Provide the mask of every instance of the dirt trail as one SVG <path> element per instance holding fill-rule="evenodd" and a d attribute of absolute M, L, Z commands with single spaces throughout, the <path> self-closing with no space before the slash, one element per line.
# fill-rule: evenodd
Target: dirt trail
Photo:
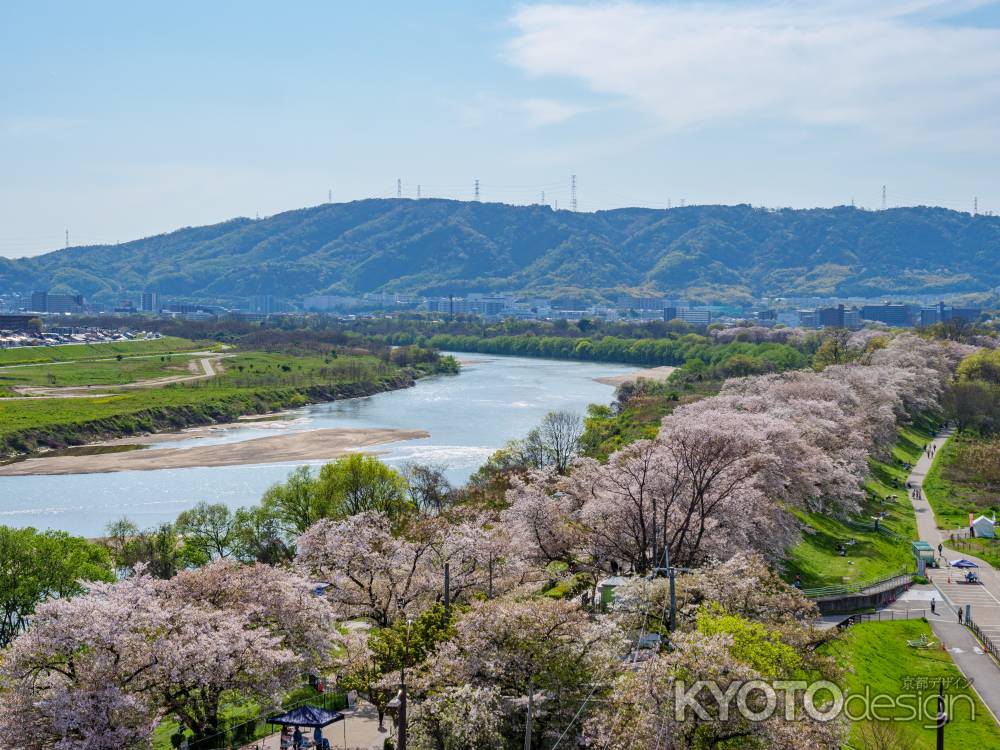
<path fill-rule="evenodd" d="M 214 377 L 224 371 L 220 360 L 233 355 L 228 354 L 204 352 L 200 359 L 193 359 L 187 365 L 192 374 L 188 375 L 167 376 L 137 381 L 132 383 L 113 385 L 96 385 L 55 387 L 47 386 L 15 386 L 11 388 L 22 396 L 2 400 L 26 400 L 32 398 L 91 398 L 111 395 L 110 391 L 132 390 L 153 388 L 171 384 L 197 381 Z"/>

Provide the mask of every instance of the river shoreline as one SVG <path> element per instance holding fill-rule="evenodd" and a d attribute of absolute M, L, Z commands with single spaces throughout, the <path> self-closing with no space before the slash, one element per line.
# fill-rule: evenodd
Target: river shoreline
<path fill-rule="evenodd" d="M 677 368 L 673 366 L 660 366 L 640 370 L 635 372 L 616 376 L 600 377 L 594 378 L 595 382 L 616 387 L 624 383 L 636 381 L 640 379 L 644 379 L 662 382 L 666 381 Z"/>
<path fill-rule="evenodd" d="M 263 437 L 240 442 L 206 446 L 167 448 L 146 451 L 136 450 L 81 456 L 63 455 L 34 457 L 0 466 L 0 476 L 88 474 L 187 468 L 262 464 L 331 459 L 375 445 L 429 437 L 430 433 L 420 430 L 364 428 L 329 428 Z M 175 440 L 186 436 L 171 435 Z"/>

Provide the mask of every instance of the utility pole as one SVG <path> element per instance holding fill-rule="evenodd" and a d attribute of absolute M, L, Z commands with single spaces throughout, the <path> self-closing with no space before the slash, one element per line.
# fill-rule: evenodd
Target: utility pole
<path fill-rule="evenodd" d="M 445 619 L 447 622 L 450 618 L 450 563 L 446 562 L 444 566 L 444 603 Z"/>
<path fill-rule="evenodd" d="M 534 692 L 533 679 L 530 679 L 528 684 L 527 707 L 525 731 L 524 750 L 531 750 L 532 725 L 533 715 L 533 694 Z"/>
<path fill-rule="evenodd" d="M 945 711 L 945 706 L 943 694 L 943 683 L 939 683 L 938 710 L 936 720 L 936 746 L 937 750 L 944 750 L 944 728 L 949 719 Z"/>
<path fill-rule="evenodd" d="M 407 746 L 407 701 L 405 679 L 405 670 L 408 659 L 408 652 L 410 632 L 412 620 L 408 619 L 404 643 L 404 658 L 401 665 L 400 676 L 398 725 L 398 750 L 406 750 Z"/>

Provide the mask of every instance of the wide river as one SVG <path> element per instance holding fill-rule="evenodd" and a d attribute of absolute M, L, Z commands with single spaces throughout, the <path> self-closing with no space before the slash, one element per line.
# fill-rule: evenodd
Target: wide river
<path fill-rule="evenodd" d="M 462 355 L 458 358 L 471 360 L 457 376 L 436 376 L 420 380 L 415 387 L 368 397 L 310 406 L 289 413 L 281 419 L 223 430 L 208 437 L 160 443 L 146 450 L 235 442 L 291 431 L 338 427 L 419 429 L 429 431 L 430 438 L 381 445 L 374 448 L 385 462 L 397 466 L 409 461 L 432 462 L 446 466 L 450 481 L 462 484 L 494 450 L 512 439 L 523 437 L 548 411 L 565 410 L 584 414 L 588 403 L 608 403 L 613 397 L 614 387 L 596 382 L 593 378 L 631 373 L 636 367 L 485 355 Z M 223 502 L 232 507 L 254 504 L 269 486 L 283 479 L 299 463 L 322 464 L 318 461 L 90 474 L 0 477 L 0 524 L 58 529 L 86 536 L 99 536 L 108 523 L 126 516 L 143 527 L 174 519 L 179 512 L 200 501 Z"/>

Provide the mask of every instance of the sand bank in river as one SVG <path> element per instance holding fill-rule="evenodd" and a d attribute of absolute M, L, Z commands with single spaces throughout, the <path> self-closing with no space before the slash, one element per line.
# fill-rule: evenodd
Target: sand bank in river
<path fill-rule="evenodd" d="M 634 381 L 642 378 L 659 381 L 665 381 L 676 369 L 676 367 L 670 366 L 661 366 L 659 367 L 649 368 L 626 374 L 615 376 L 593 378 L 595 381 L 606 385 L 617 386 L 629 381 Z"/>
<path fill-rule="evenodd" d="M 429 437 L 429 433 L 422 430 L 331 428 L 276 435 L 232 443 L 184 448 L 166 448 L 80 456 L 41 456 L 0 466 L 0 476 L 46 475 L 96 473 L 289 462 L 331 459 L 358 449 L 391 442 Z M 189 434 L 179 436 L 175 433 L 169 437 L 175 440 L 179 437 L 197 437 Z M 133 439 L 137 442 L 152 442 L 148 437 Z"/>

